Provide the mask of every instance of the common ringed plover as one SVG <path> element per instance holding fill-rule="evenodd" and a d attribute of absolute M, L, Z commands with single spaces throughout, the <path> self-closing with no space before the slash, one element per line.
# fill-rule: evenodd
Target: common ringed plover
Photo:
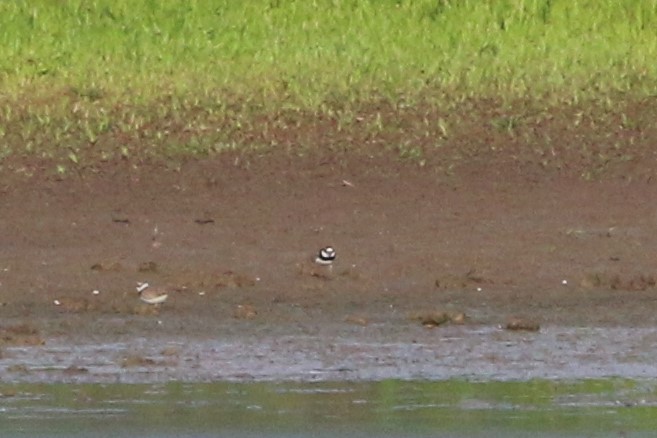
<path fill-rule="evenodd" d="M 141 300 L 146 303 L 151 304 L 159 304 L 164 302 L 168 297 L 168 293 L 164 288 L 160 287 L 150 287 L 148 283 L 142 283 L 137 286 L 137 291 Z"/>
<path fill-rule="evenodd" d="M 328 246 L 319 250 L 317 255 L 314 260 L 315 263 L 321 265 L 331 265 L 336 257 L 336 253 L 333 247 Z"/>

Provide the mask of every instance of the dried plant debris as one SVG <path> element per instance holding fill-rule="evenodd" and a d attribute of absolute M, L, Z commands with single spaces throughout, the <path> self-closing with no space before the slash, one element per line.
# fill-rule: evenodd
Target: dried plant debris
<path fill-rule="evenodd" d="M 525 318 L 519 317 L 512 317 L 507 320 L 507 322 L 505 326 L 506 330 L 515 331 L 529 331 L 536 332 L 540 330 L 540 325 L 537 321 Z"/>
<path fill-rule="evenodd" d="M 458 324 L 464 324 L 466 320 L 466 316 L 464 312 L 456 311 L 430 310 L 423 310 L 421 311 L 413 312 L 409 315 L 409 319 L 419 321 L 421 325 L 431 328 L 443 325 L 447 323 Z"/>

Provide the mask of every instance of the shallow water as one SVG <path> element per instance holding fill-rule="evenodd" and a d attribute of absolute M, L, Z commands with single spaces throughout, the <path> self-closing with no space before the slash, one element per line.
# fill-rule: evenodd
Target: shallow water
<path fill-rule="evenodd" d="M 361 328 L 328 328 L 320 335 L 298 335 L 290 331 L 225 335 L 218 339 L 189 339 L 172 336 L 153 338 L 126 337 L 117 342 L 97 342 L 87 339 L 51 338 L 44 346 L 4 347 L 0 361 L 0 381 L 8 382 L 132 383 L 161 383 L 171 381 L 203 382 L 224 381 L 378 381 L 390 379 L 419 380 L 441 380 L 464 378 L 481 380 L 582 379 L 613 377 L 643 379 L 657 377 L 657 328 L 599 328 L 547 327 L 538 332 L 512 332 L 492 327 L 472 327 L 452 326 L 433 330 L 411 327 L 393 332 L 386 326 L 357 330 Z"/>
<path fill-rule="evenodd" d="M 173 383 L 149 385 L 117 384 L 0 384 L 0 416 L 0 436 L 10 438 L 22 436 L 39 437 L 207 437 L 248 437 L 255 436 L 282 437 L 310 436 L 329 437 L 352 436 L 405 437 L 443 436 L 448 437 L 488 437 L 653 436 L 657 426 L 657 381 L 608 379 L 575 381 L 476 382 L 459 380 L 433 382 L 388 380 L 379 382 L 265 383 Z"/>
<path fill-rule="evenodd" d="M 3 347 L 0 366 L 0 437 L 216 437 L 295 437 L 299 436 L 436 437 L 630 437 L 654 436 L 657 425 L 657 328 L 587 328 L 547 327 L 538 332 L 511 332 L 491 327 L 446 327 L 436 330 L 408 327 L 391 333 L 389 327 L 347 328 L 324 327 L 319 335 L 294 335 L 287 331 L 226 334 L 220 339 L 188 340 L 166 336 L 157 339 L 126 336 L 111 344 L 90 339 L 50 338 L 44 346 Z"/>

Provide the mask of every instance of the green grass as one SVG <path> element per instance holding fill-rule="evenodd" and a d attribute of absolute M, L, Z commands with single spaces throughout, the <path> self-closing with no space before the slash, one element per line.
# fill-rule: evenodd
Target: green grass
<path fill-rule="evenodd" d="M 617 95 L 650 96 L 657 93 L 657 0 L 528 0 L 310 1 L 254 0 L 246 2 L 222 1 L 39 0 L 0 2 L 0 143 L 0 158 L 17 152 L 42 154 L 43 158 L 68 157 L 74 165 L 80 149 L 101 143 L 108 133 L 124 137 L 127 146 L 140 139 L 155 151 L 205 140 L 193 150 L 207 153 L 231 142 L 230 130 L 240 130 L 240 123 L 249 123 L 253 114 L 293 111 L 330 114 L 370 102 L 383 100 L 405 106 L 488 98 L 506 100 L 521 99 L 577 102 Z M 122 150 L 114 144 L 93 152 L 99 157 L 136 153 L 130 148 Z"/>

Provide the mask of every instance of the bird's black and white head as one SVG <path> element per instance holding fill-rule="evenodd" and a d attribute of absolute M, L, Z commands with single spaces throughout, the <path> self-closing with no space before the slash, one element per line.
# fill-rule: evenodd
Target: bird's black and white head
<path fill-rule="evenodd" d="M 322 265 L 331 265 L 336 257 L 336 253 L 333 247 L 328 246 L 321 249 L 320 250 L 315 259 L 315 263 Z"/>

